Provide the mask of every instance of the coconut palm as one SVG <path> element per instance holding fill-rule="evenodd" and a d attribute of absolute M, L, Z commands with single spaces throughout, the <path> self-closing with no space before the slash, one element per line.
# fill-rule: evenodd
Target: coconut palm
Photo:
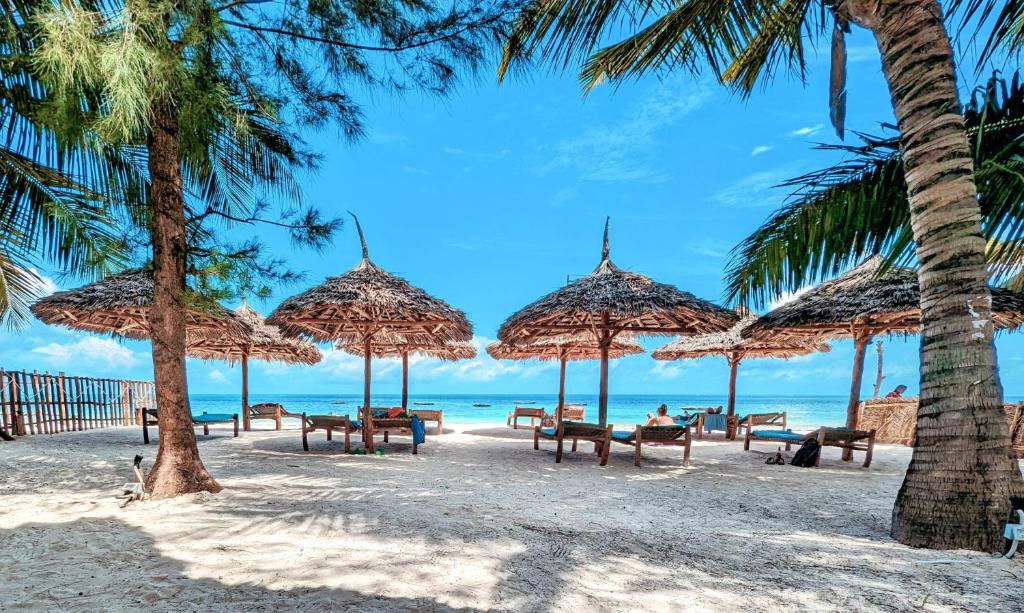
<path fill-rule="evenodd" d="M 686 0 L 659 4 L 644 0 L 532 0 L 520 16 L 506 44 L 499 75 L 535 57 L 565 67 L 582 62 L 580 78 L 584 88 L 673 69 L 696 73 L 708 68 L 721 82 L 745 94 L 780 72 L 804 75 L 806 42 L 830 36 L 832 45 L 831 120 L 840 136 L 843 132 L 845 109 L 845 35 L 854 25 L 869 30 L 876 39 L 900 132 L 901 157 L 905 165 L 913 231 L 918 258 L 924 325 L 922 331 L 921 409 L 914 457 L 894 509 L 892 535 L 910 545 L 994 550 L 1001 547 L 1000 526 L 1008 512 L 1010 496 L 1024 495 L 1024 480 L 1011 453 L 1007 427 L 1001 415 L 1002 400 L 992 338 L 991 299 L 986 283 L 985 244 L 965 127 L 959 108 L 952 48 L 938 0 Z M 976 16 L 1003 6 L 993 0 L 963 0 Z M 604 46 L 605 42 L 625 31 L 625 38 Z"/>
<path fill-rule="evenodd" d="M 898 137 L 874 137 L 860 134 L 861 145 L 822 145 L 818 148 L 848 153 L 850 157 L 837 164 L 789 180 L 781 186 L 794 189 L 791 199 L 734 249 L 728 269 L 726 292 L 729 299 L 744 305 L 761 306 L 787 292 L 830 278 L 872 255 L 880 254 L 892 265 L 915 265 L 909 206 Z M 1018 73 L 1007 79 L 997 75 L 976 90 L 963 111 L 971 151 L 973 155 L 985 236 L 989 243 L 988 258 L 991 279 L 1018 291 L 1024 289 L 1024 86 Z"/>
<path fill-rule="evenodd" d="M 340 125 L 345 136 L 356 137 L 363 131 L 358 107 L 344 86 L 397 89 L 413 86 L 443 94 L 454 81 L 458 64 L 476 65 L 488 36 L 500 25 L 500 13 L 489 13 L 477 6 L 443 12 L 426 3 L 386 0 L 329 0 L 325 2 L 283 2 L 264 12 L 261 0 L 179 2 L 164 0 L 125 2 L 103 0 L 95 7 L 71 0 L 47 5 L 31 20 L 41 34 L 34 65 L 52 86 L 73 102 L 81 98 L 101 100 L 101 111 L 91 128 L 111 140 L 145 144 L 149 179 L 148 204 L 154 283 L 151 336 L 161 435 L 158 458 L 148 478 L 149 489 L 158 497 L 221 489 L 200 462 L 189 415 L 185 367 L 184 299 L 189 233 L 182 160 L 201 159 L 215 135 L 228 125 L 232 134 L 246 134 L 247 122 L 230 120 L 252 114 L 279 119 L 285 116 L 307 126 Z M 200 215 L 236 221 L 253 217 L 209 206 Z M 231 259 L 211 252 L 217 264 Z M 367 54 L 389 54 L 382 58 L 367 58 Z M 248 150 L 239 151 L 248 160 Z"/>

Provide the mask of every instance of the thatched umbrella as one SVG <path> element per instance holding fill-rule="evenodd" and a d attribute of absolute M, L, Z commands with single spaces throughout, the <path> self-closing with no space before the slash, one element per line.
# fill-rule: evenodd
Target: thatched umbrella
<path fill-rule="evenodd" d="M 602 351 L 599 342 L 592 337 L 564 337 L 544 339 L 531 343 L 514 345 L 498 341 L 487 345 L 486 352 L 496 359 L 521 360 L 537 359 L 542 360 L 558 360 L 560 364 L 558 400 L 556 410 L 556 423 L 560 423 L 564 406 L 566 365 L 568 361 L 600 359 Z M 610 360 L 626 356 L 645 353 L 643 347 L 633 341 L 625 340 L 613 340 L 607 349 L 607 355 Z"/>
<path fill-rule="evenodd" d="M 377 335 L 372 342 L 371 351 L 373 357 L 382 358 L 400 358 L 402 365 L 402 386 L 401 407 L 405 410 L 408 406 L 408 377 L 409 367 L 408 363 L 410 355 L 420 355 L 446 361 L 455 361 L 475 358 L 477 354 L 476 348 L 470 342 L 458 342 L 439 345 L 416 345 L 406 342 L 404 338 L 396 335 Z M 337 348 L 343 350 L 352 355 L 364 356 L 364 346 L 358 344 L 338 343 Z"/>
<path fill-rule="evenodd" d="M 657 360 L 695 359 L 710 356 L 724 356 L 730 368 L 730 375 L 728 392 L 727 415 L 731 416 L 735 414 L 735 398 L 737 370 L 741 361 L 747 358 L 788 358 L 818 352 L 830 352 L 830 346 L 826 343 L 813 339 L 785 339 L 779 337 L 768 339 L 744 338 L 742 334 L 745 329 L 758 320 L 757 316 L 746 313 L 740 321 L 727 331 L 684 337 L 678 339 L 652 352 L 652 357 Z"/>
<path fill-rule="evenodd" d="M 918 276 L 914 270 L 891 266 L 882 273 L 883 261 L 880 256 L 873 256 L 840 277 L 822 284 L 764 315 L 742 332 L 746 338 L 772 340 L 853 338 L 855 349 L 853 371 L 847 416 L 847 427 L 857 427 L 859 401 L 865 351 L 874 336 L 881 334 L 912 334 L 919 331 L 921 316 Z M 1015 328 L 1024 323 L 1024 295 L 1001 288 L 991 288 L 993 324 L 998 328 Z"/>
<path fill-rule="evenodd" d="M 216 336 L 201 336 L 188 339 L 187 354 L 202 359 L 223 359 L 231 363 L 240 362 L 242 377 L 242 412 L 245 431 L 250 430 L 250 420 L 248 400 L 248 362 L 250 358 L 294 364 L 314 365 L 322 359 L 322 354 L 316 346 L 306 341 L 284 337 L 278 328 L 267 324 L 261 316 L 244 302 L 234 312 L 235 316 L 247 325 L 249 333 L 240 335 L 223 334 Z"/>
<path fill-rule="evenodd" d="M 656 282 L 642 275 L 621 270 L 609 260 L 608 223 L 606 219 L 601 261 L 592 273 L 536 301 L 510 317 L 501 327 L 498 334 L 499 340 L 515 345 L 563 335 L 592 334 L 600 346 L 600 382 L 599 409 L 600 423 L 605 426 L 607 419 L 608 373 L 608 351 L 613 340 L 618 336 L 686 335 L 726 330 L 738 319 L 734 313 L 669 285 Z"/>
<path fill-rule="evenodd" d="M 286 336 L 302 336 L 314 341 L 358 344 L 363 347 L 364 363 L 364 415 L 369 417 L 370 399 L 372 346 L 377 334 L 396 334 L 417 345 L 441 345 L 452 342 L 469 341 L 472 337 L 472 327 L 464 313 L 376 266 L 369 258 L 365 238 L 357 218 L 353 214 L 362 249 L 362 259 L 353 269 L 341 275 L 329 278 L 322 284 L 284 301 L 267 319 L 268 324 L 279 326 Z M 372 420 L 365 419 L 366 429 L 372 428 Z"/>
<path fill-rule="evenodd" d="M 141 340 L 150 339 L 150 313 L 153 301 L 153 278 L 148 271 L 136 270 L 110 276 L 102 280 L 74 289 L 54 293 L 37 301 L 31 308 L 34 315 L 45 323 L 96 333 L 109 333 L 119 337 Z M 246 334 L 249 327 L 234 314 L 218 304 L 213 303 L 186 309 L 186 329 L 192 337 Z"/>

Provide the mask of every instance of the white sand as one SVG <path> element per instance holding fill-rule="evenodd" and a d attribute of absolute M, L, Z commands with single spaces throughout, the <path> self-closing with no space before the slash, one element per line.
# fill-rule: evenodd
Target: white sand
<path fill-rule="evenodd" d="M 131 457 L 141 452 L 151 465 L 156 446 L 144 447 L 136 427 L 26 438 L 0 446 L 0 610 L 323 610 L 674 610 L 926 610 L 1021 611 L 1024 603 L 1024 563 L 981 554 L 916 550 L 898 545 L 888 537 L 891 509 L 910 451 L 881 445 L 871 469 L 839 461 L 839 450 L 827 449 L 819 470 L 763 464 L 770 445 L 745 453 L 740 443 L 695 442 L 691 467 L 682 468 L 680 448 L 655 449 L 641 470 L 633 467 L 631 448 L 616 444 L 608 467 L 600 468 L 591 454 L 571 454 L 556 466 L 551 442 L 534 452 L 527 430 L 448 424 L 456 431 L 429 439 L 417 457 L 394 438 L 384 458 L 340 455 L 340 443 L 316 434 L 312 453 L 303 453 L 297 430 L 252 432 L 233 440 L 223 428 L 199 442 L 205 462 L 226 490 L 218 495 L 195 495 L 119 508 L 115 490 L 130 477 Z"/>

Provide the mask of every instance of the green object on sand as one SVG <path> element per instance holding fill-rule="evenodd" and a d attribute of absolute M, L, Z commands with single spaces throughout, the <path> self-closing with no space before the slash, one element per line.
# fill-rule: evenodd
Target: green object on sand
<path fill-rule="evenodd" d="M 384 452 L 383 449 L 376 449 L 375 451 L 375 455 L 382 457 L 384 456 Z"/>

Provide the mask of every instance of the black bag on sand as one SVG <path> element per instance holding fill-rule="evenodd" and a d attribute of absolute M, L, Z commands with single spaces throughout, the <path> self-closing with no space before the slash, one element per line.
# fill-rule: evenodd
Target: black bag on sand
<path fill-rule="evenodd" d="M 795 454 L 790 463 L 792 465 L 802 467 L 815 467 L 820 453 L 820 446 L 816 439 L 809 439 L 803 443 L 801 447 Z"/>

